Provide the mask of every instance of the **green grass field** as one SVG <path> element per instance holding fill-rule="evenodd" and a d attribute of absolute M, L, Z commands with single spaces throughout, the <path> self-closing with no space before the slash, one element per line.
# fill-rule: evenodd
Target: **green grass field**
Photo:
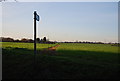
<path fill-rule="evenodd" d="M 17 43 L 3 42 L 2 45 L 2 53 L 3 67 L 2 65 L 3 72 L 2 77 L 3 75 L 3 80 L 6 79 L 115 79 L 119 79 L 118 72 L 119 74 L 119 69 L 120 65 L 118 57 L 119 56 L 118 51 L 118 47 L 116 46 L 112 46 L 108 44 L 76 44 L 70 43 L 66 44 L 62 43 L 59 44 L 60 46 L 56 48 L 55 54 L 47 53 L 48 52 L 43 53 L 41 52 L 37 52 L 36 61 L 34 64 L 34 59 L 33 44 L 31 43 Z M 55 44 L 37 44 L 37 51 L 42 50 L 45 48 L 51 47 L 57 45 Z"/>

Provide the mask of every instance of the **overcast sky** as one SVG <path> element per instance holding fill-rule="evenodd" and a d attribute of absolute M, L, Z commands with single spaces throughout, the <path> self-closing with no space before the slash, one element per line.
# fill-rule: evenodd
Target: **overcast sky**
<path fill-rule="evenodd" d="M 42 38 L 45 36 L 51 40 L 64 41 L 77 41 L 75 40 L 82 41 L 93 41 L 112 42 L 117 42 L 118 40 L 118 3 L 116 2 L 43 2 L 33 3 L 35 2 L 29 3 L 30 2 L 13 3 L 9 2 L 11 3 L 4 3 L 2 4 L 3 12 L 2 10 L 3 16 L 3 27 L 2 36 L 7 37 L 12 37 L 16 39 L 27 38 L 33 38 L 33 13 L 35 9 L 40 16 L 41 20 L 42 21 L 37 22 L 37 37 Z"/>

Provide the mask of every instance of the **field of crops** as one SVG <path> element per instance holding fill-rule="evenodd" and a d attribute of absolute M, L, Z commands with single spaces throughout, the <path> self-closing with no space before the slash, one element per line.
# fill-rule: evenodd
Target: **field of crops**
<path fill-rule="evenodd" d="M 116 46 L 112 46 L 109 44 L 84 44 L 70 43 L 66 44 L 61 42 L 54 52 L 49 51 L 45 52 L 37 52 L 36 60 L 34 63 L 34 59 L 33 44 L 31 43 L 15 43 L 5 42 L 1 44 L 3 49 L 2 51 L 3 61 L 3 79 L 117 79 L 120 77 L 118 76 L 120 64 L 118 58 L 118 47 Z M 58 44 L 37 44 L 37 50 L 45 50 L 43 49 L 54 46 Z"/>

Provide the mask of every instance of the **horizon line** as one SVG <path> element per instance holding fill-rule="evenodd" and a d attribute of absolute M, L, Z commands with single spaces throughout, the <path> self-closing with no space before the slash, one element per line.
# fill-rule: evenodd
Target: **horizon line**
<path fill-rule="evenodd" d="M 70 40 L 50 40 L 50 39 L 46 37 L 49 41 L 53 41 L 62 42 L 96 42 L 109 43 L 119 43 L 119 41 L 115 42 L 109 42 L 105 40 L 106 41 L 98 41 L 92 40 L 94 41 L 88 40 L 74 40 L 76 39 Z M 34 40 L 34 38 L 30 38 L 26 37 L 20 38 L 8 37 L 4 37 L 0 36 L 0 38 L 11 38 L 15 40 L 20 40 L 25 38 L 26 39 L 30 39 Z M 44 39 L 42 38 L 41 38 L 39 39 Z M 37 38 L 39 38 L 38 36 Z"/>

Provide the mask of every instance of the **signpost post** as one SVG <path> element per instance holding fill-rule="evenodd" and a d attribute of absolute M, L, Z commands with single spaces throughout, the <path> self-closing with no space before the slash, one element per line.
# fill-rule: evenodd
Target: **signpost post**
<path fill-rule="evenodd" d="M 38 16 L 35 10 L 34 13 L 34 61 L 35 63 L 36 54 L 37 50 L 36 52 L 36 20 L 39 21 L 39 14 Z"/>

